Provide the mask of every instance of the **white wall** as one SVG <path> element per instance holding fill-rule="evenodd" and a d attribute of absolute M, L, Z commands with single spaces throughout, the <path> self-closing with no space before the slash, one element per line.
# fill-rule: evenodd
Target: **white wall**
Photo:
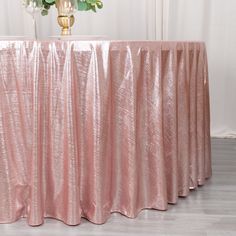
<path fill-rule="evenodd" d="M 188 40 L 205 41 L 207 45 L 209 63 L 210 81 L 211 103 L 212 131 L 212 136 L 223 136 L 236 135 L 236 52 L 236 0 L 104 0 L 104 9 L 98 12 L 97 14 L 80 12 L 76 14 L 76 21 L 73 34 L 85 34 L 106 35 L 112 39 L 130 39 L 134 40 L 155 39 L 159 40 L 163 37 L 166 40 Z M 21 0 L 0 0 L 0 35 L 33 35 L 33 31 L 31 17 L 22 9 Z M 39 38 L 46 38 L 51 35 L 59 35 L 59 29 L 56 20 L 56 9 L 47 16 L 38 18 Z M 162 31 L 162 3 L 164 10 L 164 27 Z"/>
<path fill-rule="evenodd" d="M 236 0 L 170 0 L 170 5 L 168 31 L 168 39 L 173 40 L 202 40 L 206 42 L 208 52 L 210 83 L 211 107 L 212 129 L 212 136 L 236 136 Z"/>

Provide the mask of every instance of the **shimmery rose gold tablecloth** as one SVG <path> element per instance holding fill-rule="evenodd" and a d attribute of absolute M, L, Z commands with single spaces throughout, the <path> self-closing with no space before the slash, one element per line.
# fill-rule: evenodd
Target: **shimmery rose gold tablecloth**
<path fill-rule="evenodd" d="M 0 223 L 14 222 L 21 217 L 27 217 L 29 225 L 38 225 L 43 223 L 44 217 L 53 217 L 71 225 L 79 224 L 82 216 L 97 224 L 105 222 L 109 217 L 111 212 L 119 212 L 130 217 L 135 217 L 143 207 L 166 210 L 169 203 L 176 203 L 179 196 L 187 196 L 191 188 L 204 184 L 206 178 L 211 176 L 209 96 L 207 62 L 206 52 L 204 42 L 162 42 L 106 41 L 0 41 Z"/>

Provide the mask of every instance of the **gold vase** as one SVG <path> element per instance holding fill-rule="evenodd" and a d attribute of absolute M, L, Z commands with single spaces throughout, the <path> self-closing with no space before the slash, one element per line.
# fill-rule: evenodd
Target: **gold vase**
<path fill-rule="evenodd" d="M 59 26 L 60 24 L 61 30 L 61 35 L 64 36 L 71 35 L 71 27 L 74 25 L 75 19 L 73 15 L 69 17 L 69 16 L 58 15 L 57 19 Z"/>
<path fill-rule="evenodd" d="M 58 23 L 62 29 L 61 30 L 61 35 L 64 36 L 71 35 L 71 27 L 74 25 L 75 19 L 73 15 L 71 15 L 72 4 L 71 4 L 70 0 L 56 0 L 56 7 L 58 11 L 58 17 L 57 19 Z"/>

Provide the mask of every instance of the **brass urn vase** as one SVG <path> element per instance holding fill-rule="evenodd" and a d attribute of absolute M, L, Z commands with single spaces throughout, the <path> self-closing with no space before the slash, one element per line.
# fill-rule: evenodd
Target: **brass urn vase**
<path fill-rule="evenodd" d="M 57 0 L 56 3 L 56 7 L 58 11 L 58 15 L 57 20 L 61 28 L 61 35 L 63 36 L 67 36 L 71 35 L 71 27 L 74 25 L 75 19 L 73 14 L 75 10 L 75 1 L 77 0 Z"/>

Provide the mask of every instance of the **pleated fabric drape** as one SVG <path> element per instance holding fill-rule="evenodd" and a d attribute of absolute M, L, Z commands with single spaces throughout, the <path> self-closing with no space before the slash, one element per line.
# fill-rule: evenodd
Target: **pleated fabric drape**
<path fill-rule="evenodd" d="M 143 207 L 166 210 L 169 203 L 177 203 L 178 196 L 187 196 L 191 188 L 204 184 L 206 178 L 211 177 L 209 94 L 207 57 L 204 43 L 183 42 L 93 41 L 0 41 L 0 219 L 1 223 L 12 222 L 22 217 L 27 217 L 29 225 L 38 225 L 43 223 L 44 217 L 53 217 L 71 225 L 79 224 L 82 216 L 97 224 L 105 222 L 112 212 L 119 212 L 130 217 L 135 217 Z"/>

